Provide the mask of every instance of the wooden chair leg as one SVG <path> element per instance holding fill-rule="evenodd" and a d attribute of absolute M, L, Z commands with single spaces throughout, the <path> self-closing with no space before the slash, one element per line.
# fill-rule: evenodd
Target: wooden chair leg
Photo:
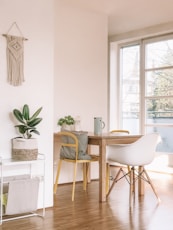
<path fill-rule="evenodd" d="M 86 163 L 86 186 L 88 182 L 89 184 L 91 181 L 91 173 L 90 175 L 91 171 L 91 163 Z"/>
<path fill-rule="evenodd" d="M 88 163 L 83 163 L 83 190 L 87 191 L 86 190 L 87 184 L 87 165 L 86 164 Z"/>
<path fill-rule="evenodd" d="M 153 191 L 159 202 L 161 201 L 158 195 L 157 194 L 152 182 L 148 174 L 145 169 L 143 169 L 143 173 L 144 173 L 148 181 L 148 182 L 150 185 Z"/>
<path fill-rule="evenodd" d="M 128 164 L 127 168 L 129 173 L 130 173 L 130 166 Z"/>
<path fill-rule="evenodd" d="M 56 194 L 57 188 L 58 187 L 58 183 L 60 172 L 62 161 L 63 160 L 59 159 L 58 168 L 57 166 L 57 171 L 56 178 L 54 186 L 54 194 Z"/>
<path fill-rule="evenodd" d="M 74 169 L 73 182 L 72 195 L 72 201 L 74 201 L 75 187 L 76 178 L 77 168 L 77 163 L 74 164 Z"/>
<path fill-rule="evenodd" d="M 139 175 L 138 180 L 138 195 L 140 196 L 144 195 L 144 189 L 145 185 L 144 187 L 144 182 L 140 176 Z M 139 166 L 138 169 L 138 174 L 141 175 L 143 172 L 144 166 Z"/>
<path fill-rule="evenodd" d="M 128 165 L 127 164 L 127 168 L 129 176 L 130 178 L 130 174 L 131 168 L 134 169 Z M 133 192 L 135 192 L 135 183 L 133 183 Z M 133 173 L 133 181 L 135 181 L 135 173 Z M 133 170 L 133 172 L 134 172 L 134 171 Z"/>
<path fill-rule="evenodd" d="M 110 183 L 110 166 L 107 162 L 106 167 L 106 194 L 108 194 Z"/>
<path fill-rule="evenodd" d="M 107 198 L 108 197 L 112 190 L 115 184 L 118 180 L 119 176 L 122 171 L 122 169 L 121 167 L 116 175 L 116 177 L 115 177 L 111 186 L 107 194 Z"/>
<path fill-rule="evenodd" d="M 133 194 L 135 197 L 135 169 L 136 168 L 132 167 L 133 177 Z"/>
<path fill-rule="evenodd" d="M 129 206 L 131 207 L 132 206 L 132 202 L 133 188 L 134 190 L 133 185 L 133 172 L 134 174 L 133 170 L 133 166 L 130 171 L 129 177 L 130 183 L 129 182 L 130 186 L 130 187 L 129 191 L 130 189 L 129 194 Z"/>

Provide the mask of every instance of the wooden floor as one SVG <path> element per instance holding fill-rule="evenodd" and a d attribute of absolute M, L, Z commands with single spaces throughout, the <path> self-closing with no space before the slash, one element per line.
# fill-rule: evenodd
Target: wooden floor
<path fill-rule="evenodd" d="M 1 225 L 0 229 L 7 230 L 69 230 L 79 230 L 77 229 L 86 230 L 173 230 L 173 176 L 164 174 L 150 173 L 150 175 L 157 191 L 161 199 L 161 203 L 159 205 L 149 185 L 146 186 L 146 192 L 145 196 L 138 199 L 137 195 L 132 209 L 129 209 L 128 196 L 128 189 L 129 187 L 126 181 L 120 181 L 114 188 L 107 202 L 99 203 L 98 190 L 98 181 L 92 181 L 88 186 L 87 192 L 82 191 L 82 184 L 78 183 L 76 186 L 75 201 L 71 202 L 71 185 L 62 185 L 58 187 L 58 191 L 54 198 L 55 203 L 54 208 L 50 208 L 46 210 L 46 215 L 44 219 L 40 217 L 33 217 L 17 220 L 5 222 Z"/>

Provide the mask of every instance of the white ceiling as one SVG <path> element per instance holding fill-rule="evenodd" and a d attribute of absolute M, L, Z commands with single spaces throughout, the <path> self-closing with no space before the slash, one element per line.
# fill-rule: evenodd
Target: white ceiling
<path fill-rule="evenodd" d="M 108 27 L 109 35 L 112 35 L 122 33 L 147 27 L 161 24 L 173 21 L 173 0 L 64 0 L 72 4 L 79 7 L 84 7 L 98 12 L 108 14 Z"/>

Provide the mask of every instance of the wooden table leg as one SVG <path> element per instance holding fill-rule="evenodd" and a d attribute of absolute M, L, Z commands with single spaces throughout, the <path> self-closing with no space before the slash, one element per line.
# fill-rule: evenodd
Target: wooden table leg
<path fill-rule="evenodd" d="M 106 201 L 106 144 L 105 140 L 101 140 L 99 146 L 99 154 L 100 152 L 99 157 L 100 155 L 99 162 L 99 201 L 102 202 Z"/>
<path fill-rule="evenodd" d="M 138 183 L 138 195 L 144 195 L 144 182 L 139 176 Z M 138 168 L 139 171 L 139 175 L 143 170 L 143 166 L 139 166 L 139 170 Z"/>

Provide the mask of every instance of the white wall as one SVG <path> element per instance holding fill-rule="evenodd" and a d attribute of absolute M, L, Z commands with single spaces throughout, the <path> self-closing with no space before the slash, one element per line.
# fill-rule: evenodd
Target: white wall
<path fill-rule="evenodd" d="M 91 11 L 75 7 L 72 2 L 59 0 L 56 1 L 55 46 L 55 102 L 54 106 L 55 110 L 54 129 L 56 131 L 58 130 L 57 123 L 58 118 L 69 114 L 75 117 L 78 115 L 81 117 L 81 124 L 82 130 L 93 131 L 94 116 L 101 116 L 106 124 L 104 131 L 106 130 L 108 125 L 107 120 L 107 100 L 108 102 L 107 94 L 108 90 L 107 63 L 107 16 Z M 62 182 L 71 180 L 73 174 L 68 171 L 68 175 L 64 169 Z"/>
<path fill-rule="evenodd" d="M 17 135 L 13 122 L 11 119 L 11 113 L 14 108 L 21 108 L 25 102 L 31 107 L 31 113 L 35 111 L 38 107 L 43 106 L 43 110 L 41 113 L 43 120 L 39 126 L 39 130 L 41 134 L 38 138 L 39 146 L 39 151 L 46 154 L 46 191 L 45 195 L 46 199 L 45 202 L 46 206 L 52 206 L 53 202 L 53 121 L 53 90 L 54 68 L 54 20 L 53 22 L 54 11 L 53 0 L 0 0 L 0 34 L 6 33 L 14 21 L 17 23 L 24 36 L 29 40 L 25 41 L 24 50 L 24 66 L 25 82 L 20 86 L 16 87 L 12 86 L 7 83 L 6 54 L 6 42 L 5 37 L 0 36 L 0 115 L 1 125 L 0 154 L 3 158 L 7 158 L 11 156 L 11 138 L 16 137 Z M 20 35 L 15 28 L 10 32 L 15 35 Z"/>
<path fill-rule="evenodd" d="M 81 116 L 82 128 L 85 130 L 93 131 L 93 120 L 94 116 L 102 116 L 104 121 L 107 123 L 107 17 L 104 15 L 78 8 L 76 8 L 69 4 L 66 5 L 63 1 L 56 1 L 56 6 L 55 51 L 55 119 L 54 123 L 56 132 L 57 127 L 56 124 L 58 119 L 62 116 L 70 114 L 73 116 L 77 115 Z"/>

